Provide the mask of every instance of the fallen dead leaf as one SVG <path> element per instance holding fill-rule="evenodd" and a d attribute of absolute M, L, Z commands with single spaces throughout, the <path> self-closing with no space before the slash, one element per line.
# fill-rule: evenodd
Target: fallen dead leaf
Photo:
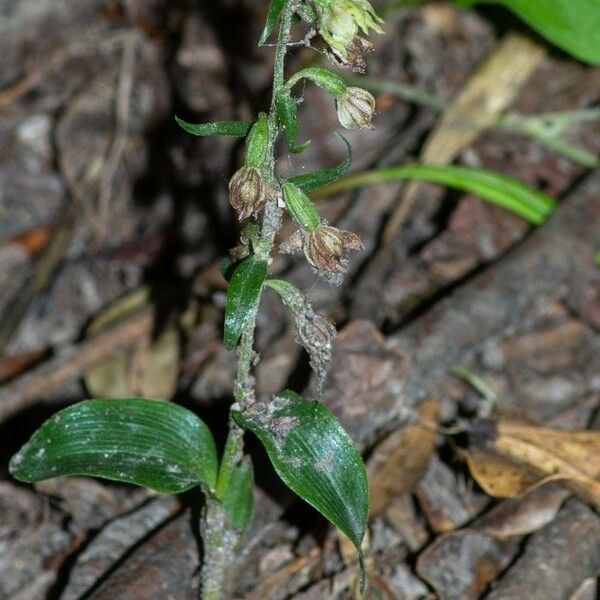
<path fill-rule="evenodd" d="M 168 325 L 155 339 L 148 335 L 129 348 L 100 362 L 85 374 L 85 383 L 92 396 L 109 398 L 135 396 L 169 399 L 173 396 L 177 388 L 180 351 L 179 333 L 174 325 Z M 142 288 L 110 305 L 93 320 L 87 331 L 87 335 L 96 335 L 124 317 L 142 308 L 148 303 L 149 290 Z"/>
<path fill-rule="evenodd" d="M 22 233 L 12 238 L 7 241 L 8 244 L 14 244 L 23 247 L 31 257 L 37 256 L 42 249 L 46 246 L 52 235 L 53 229 L 49 227 L 39 227 Z"/>
<path fill-rule="evenodd" d="M 600 510 L 600 459 L 600 431 L 568 431 L 534 426 L 513 421 L 501 420 L 497 422 L 481 422 L 475 425 L 471 433 L 471 447 L 463 453 L 472 475 L 483 489 L 492 496 L 514 498 L 523 496 L 537 487 L 552 481 L 560 482 L 584 500 Z"/>
<path fill-rule="evenodd" d="M 426 471 L 435 448 L 436 436 L 436 428 L 439 418 L 439 403 L 431 398 L 420 403 L 418 407 L 418 421 L 407 428 L 399 429 L 387 437 L 376 447 L 367 464 L 367 470 L 370 486 L 370 511 L 372 516 L 376 516 L 384 512 L 395 497 L 411 492 L 423 476 Z"/>

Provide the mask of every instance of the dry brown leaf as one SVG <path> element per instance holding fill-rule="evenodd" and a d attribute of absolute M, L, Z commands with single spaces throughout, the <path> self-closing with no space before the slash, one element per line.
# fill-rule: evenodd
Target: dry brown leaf
<path fill-rule="evenodd" d="M 566 431 L 501 420 L 494 424 L 477 427 L 472 437 L 474 445 L 464 454 L 472 475 L 484 490 L 492 496 L 513 498 L 523 496 L 535 488 L 551 481 L 560 481 L 576 494 L 600 510 L 600 450 L 600 431 Z"/>
<path fill-rule="evenodd" d="M 166 327 L 155 339 L 148 335 L 129 348 L 96 364 L 85 376 L 86 387 L 92 396 L 111 398 L 133 396 L 141 396 L 155 398 L 169 399 L 176 393 L 179 367 L 180 349 L 179 333 L 173 325 Z M 118 300 L 97 315 L 88 328 L 87 335 L 98 334 L 124 317 L 142 308 L 148 303 L 149 291 L 145 288 L 141 288 L 131 294 Z"/>
<path fill-rule="evenodd" d="M 439 418 L 439 403 L 435 400 L 425 400 L 418 405 L 418 421 L 406 429 L 399 429 L 384 439 L 375 449 L 367 465 L 367 469 L 370 486 L 370 511 L 372 516 L 376 516 L 385 511 L 393 498 L 412 491 L 426 471 L 435 448 L 436 428 Z"/>
<path fill-rule="evenodd" d="M 53 231 L 53 229 L 49 227 L 39 227 L 20 234 L 8 240 L 8 244 L 13 244 L 21 246 L 25 249 L 30 256 L 37 256 L 39 253 L 46 245 L 51 238 Z"/>

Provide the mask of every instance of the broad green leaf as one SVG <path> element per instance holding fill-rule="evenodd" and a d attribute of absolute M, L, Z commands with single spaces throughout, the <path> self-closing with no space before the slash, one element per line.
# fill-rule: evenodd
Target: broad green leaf
<path fill-rule="evenodd" d="M 122 399 L 97 399 L 84 401 L 61 411 L 47 421 L 42 426 L 10 461 L 10 473 L 20 481 L 32 482 L 64 475 L 79 475 L 94 476 L 143 486 L 164 493 L 178 493 L 202 484 L 213 490 L 216 483 L 217 457 L 213 437 L 207 426 L 189 410 L 169 402 L 139 398 Z"/>
<path fill-rule="evenodd" d="M 304 400 L 294 393 L 287 391 L 274 397 L 263 412 L 256 411 L 243 413 L 234 410 L 233 415 L 240 425 L 252 431 L 262 442 L 276 471 L 283 481 L 299 496 L 314 507 L 347 536 L 361 553 L 360 547 L 367 525 L 369 496 L 367 478 L 361 456 L 348 435 L 334 416 L 324 405 L 318 402 Z"/>
<path fill-rule="evenodd" d="M 547 39 L 574 56 L 584 61 L 594 64 L 600 64 L 600 3 L 596 0 L 457 0 L 461 6 L 470 6 L 481 3 L 502 5 L 515 13 L 529 25 Z"/>
<path fill-rule="evenodd" d="M 407 165 L 405 166 L 387 167 L 355 174 L 340 180 L 319 191 L 317 196 L 323 196 L 384 181 L 391 181 L 405 179 L 416 179 L 447 186 L 474 194 L 487 201 L 502 206 L 532 223 L 539 225 L 548 218 L 556 206 L 556 202 L 544 193 L 534 190 L 522 183 L 493 171 L 456 166 Z"/>
<path fill-rule="evenodd" d="M 248 461 L 244 461 L 237 465 L 233 470 L 227 491 L 223 499 L 223 504 L 231 521 L 235 528 L 241 531 L 245 530 L 249 524 L 252 514 L 254 502 L 253 483 L 253 475 L 252 464 Z"/>
<path fill-rule="evenodd" d="M 224 343 L 227 349 L 232 349 L 237 343 L 249 318 L 256 308 L 263 283 L 266 277 L 267 269 L 266 261 L 258 259 L 254 256 L 250 256 L 237 265 L 232 275 L 227 293 L 225 314 L 224 333 Z"/>
<path fill-rule="evenodd" d="M 189 133 L 198 136 L 220 136 L 245 137 L 250 130 L 253 124 L 245 121 L 226 121 L 206 123 L 196 124 L 189 123 L 176 116 L 175 120 L 180 127 Z"/>
<path fill-rule="evenodd" d="M 266 23 L 259 40 L 258 46 L 264 46 L 268 41 L 272 34 L 275 26 L 285 6 L 289 0 L 272 0 L 268 11 Z"/>
<path fill-rule="evenodd" d="M 347 158 L 339 165 L 296 176 L 290 178 L 289 181 L 305 192 L 308 193 L 326 185 L 330 184 L 345 175 L 348 171 L 352 162 L 352 156 L 351 147 L 348 141 L 342 135 L 337 134 L 345 144 L 348 152 Z"/>

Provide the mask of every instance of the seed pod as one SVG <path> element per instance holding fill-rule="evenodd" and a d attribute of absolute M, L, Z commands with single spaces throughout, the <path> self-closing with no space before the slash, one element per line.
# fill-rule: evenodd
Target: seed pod
<path fill-rule="evenodd" d="M 369 92 L 361 88 L 353 87 L 349 87 L 345 95 L 337 100 L 337 109 L 338 119 L 341 125 L 348 129 L 373 129 L 372 120 L 375 107 L 375 99 Z"/>
<path fill-rule="evenodd" d="M 242 166 L 234 175 L 231 179 L 229 185 L 229 198 L 231 206 L 238 212 L 239 221 L 259 212 L 264 206 L 266 202 L 266 186 L 263 178 L 259 170 L 253 167 Z"/>
<path fill-rule="evenodd" d="M 321 221 L 318 213 L 313 203 L 307 195 L 299 188 L 295 185 L 286 181 L 283 185 L 283 193 L 285 204 L 290 213 L 299 226 L 305 230 L 313 231 L 319 228 Z"/>

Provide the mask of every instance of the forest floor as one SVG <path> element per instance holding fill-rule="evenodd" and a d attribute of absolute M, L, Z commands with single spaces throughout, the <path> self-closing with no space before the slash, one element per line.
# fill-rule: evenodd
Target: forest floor
<path fill-rule="evenodd" d="M 299 286 L 338 327 L 333 366 L 321 395 L 365 454 L 372 488 L 372 512 L 367 543 L 370 599 L 596 599 L 600 569 L 599 440 L 593 433 L 584 439 L 573 430 L 600 430 L 600 270 L 593 261 L 600 244 L 600 120 L 575 122 L 562 133 L 560 152 L 507 124 L 506 113 L 530 116 L 587 109 L 600 102 L 600 68 L 588 67 L 545 45 L 500 11 L 460 11 L 438 2 L 411 8 L 378 7 L 386 19 L 386 36 L 378 36 L 368 73 L 378 84 L 376 130 L 351 133 L 355 170 L 421 161 L 485 167 L 515 178 L 559 200 L 555 214 L 539 228 L 479 198 L 430 185 L 380 184 L 318 200 L 328 221 L 362 236 L 367 252 L 354 255 L 347 280 L 338 288 L 316 280 L 306 265 L 279 253 L 270 269 Z M 127 486 L 73 476 L 23 486 L 8 476 L 7 461 L 41 423 L 58 409 L 89 396 L 140 395 L 177 401 L 201 415 L 223 441 L 236 358 L 221 342 L 225 286 L 218 263 L 235 244 L 240 228 L 227 201 L 227 180 L 239 164 L 242 148 L 234 138 L 193 138 L 175 126 L 174 114 L 193 122 L 252 118 L 268 104 L 273 49 L 256 45 L 266 10 L 263 0 L 0 0 L 0 599 L 188 599 L 196 596 L 200 547 L 197 530 L 199 493 L 170 497 Z M 256 441 L 249 439 L 257 479 L 254 521 L 229 576 L 227 598 L 312 600 L 355 598 L 356 557 L 319 516 L 278 483 Z M 288 318 L 274 295 L 266 294 L 259 317 L 257 342 L 262 358 L 256 374 L 259 393 L 269 395 L 287 387 L 316 390 Z M 305 154 L 280 160 L 280 172 L 328 166 L 343 161 L 345 148 L 335 136 L 336 117 L 329 98 L 307 88 L 298 140 L 313 140 Z M 515 75 L 510 91 L 485 59 L 491 55 Z M 291 54 L 295 67 L 315 59 L 304 47 Z M 537 458 L 524 462 L 517 450 L 526 441 Z M 458 364 L 471 382 L 450 373 Z"/>

